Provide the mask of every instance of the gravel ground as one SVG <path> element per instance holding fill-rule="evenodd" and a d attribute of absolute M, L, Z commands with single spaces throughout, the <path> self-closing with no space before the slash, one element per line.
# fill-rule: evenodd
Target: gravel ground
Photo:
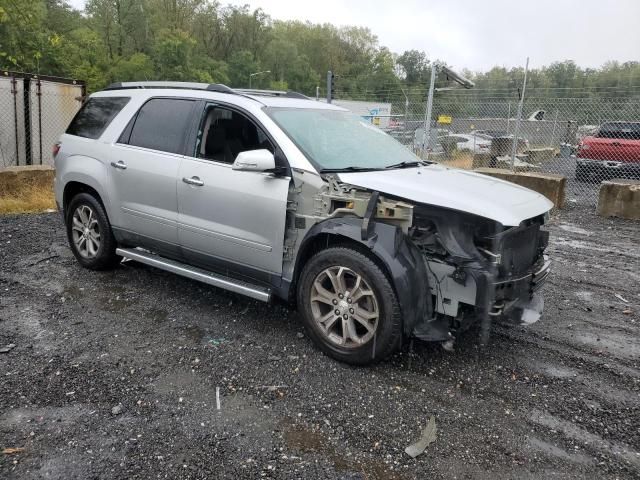
<path fill-rule="evenodd" d="M 0 448 L 20 448 L 24 451 L 0 454 L 0 478 L 302 478 L 386 479 L 399 478 L 637 478 L 640 474 L 640 272 L 639 223 L 602 219 L 576 207 L 553 218 L 550 252 L 556 266 L 545 288 L 546 312 L 541 322 L 527 328 L 496 328 L 489 347 L 479 349 L 474 331 L 462 338 L 452 353 L 419 341 L 380 366 L 354 369 L 323 356 L 302 333 L 297 313 L 280 304 L 269 306 L 131 262 L 107 273 L 80 269 L 68 249 L 58 214 L 0 217 L 0 347 L 12 343 L 16 347 L 0 356 Z M 403 452 L 419 436 L 431 415 L 435 417 L 438 439 L 414 460 Z"/>

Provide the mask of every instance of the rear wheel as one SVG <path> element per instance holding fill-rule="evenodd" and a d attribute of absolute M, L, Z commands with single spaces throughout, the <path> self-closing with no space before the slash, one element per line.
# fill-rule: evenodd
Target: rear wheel
<path fill-rule="evenodd" d="M 302 271 L 298 287 L 298 305 L 301 310 L 307 333 L 323 351 L 333 358 L 350 364 L 363 365 L 380 361 L 398 349 L 402 335 L 401 314 L 397 298 L 389 279 L 372 259 L 356 250 L 345 247 L 334 247 L 317 253 L 307 263 Z"/>
<path fill-rule="evenodd" d="M 120 261 L 120 257 L 115 254 L 116 244 L 107 216 L 102 205 L 93 195 L 86 193 L 81 193 L 73 197 L 67 208 L 65 218 L 69 243 L 76 258 L 83 267 L 95 270 L 99 270 L 112 267 Z"/>

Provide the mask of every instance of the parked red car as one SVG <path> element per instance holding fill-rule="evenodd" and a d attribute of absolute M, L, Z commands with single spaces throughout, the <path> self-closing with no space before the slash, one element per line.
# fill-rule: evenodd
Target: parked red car
<path fill-rule="evenodd" d="M 640 178 L 640 122 L 609 122 L 602 124 L 595 135 L 585 137 L 580 143 L 577 150 L 576 179 L 582 181 L 594 180 L 599 181 L 612 178 Z"/>

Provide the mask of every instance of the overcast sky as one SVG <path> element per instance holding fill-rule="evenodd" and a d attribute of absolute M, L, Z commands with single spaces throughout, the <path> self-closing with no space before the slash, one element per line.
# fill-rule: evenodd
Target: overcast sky
<path fill-rule="evenodd" d="M 559 60 L 572 59 L 582 66 L 598 67 L 608 60 L 640 61 L 640 0 L 363 0 L 322 0 L 313 2 L 302 0 L 248 0 L 228 3 L 247 4 L 254 8 L 260 7 L 275 19 L 289 19 L 308 20 L 315 23 L 329 22 L 338 25 L 355 25 L 368 27 L 379 39 L 380 43 L 399 53 L 409 49 L 425 50 L 431 58 L 438 58 L 459 69 L 486 70 L 495 65 L 508 66 L 524 65 L 527 56 L 531 57 L 530 66 L 537 67 Z M 70 0 L 71 4 L 81 8 L 86 0 Z"/>

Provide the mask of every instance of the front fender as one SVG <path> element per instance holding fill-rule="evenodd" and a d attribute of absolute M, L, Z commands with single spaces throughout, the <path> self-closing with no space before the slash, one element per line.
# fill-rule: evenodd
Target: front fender
<path fill-rule="evenodd" d="M 399 227 L 384 223 L 372 221 L 368 228 L 369 233 L 366 239 L 362 240 L 362 229 L 363 219 L 356 217 L 341 217 L 326 220 L 315 225 L 308 231 L 302 243 L 300 252 L 304 252 L 312 244 L 314 239 L 320 235 L 326 234 L 338 239 L 343 238 L 360 244 L 373 253 L 382 263 L 393 284 L 400 305 L 403 318 L 403 328 L 406 335 L 410 335 L 417 323 L 432 316 L 433 309 L 427 277 L 426 267 L 421 253 L 417 248 L 406 236 Z M 296 265 L 297 272 L 302 265 Z"/>

